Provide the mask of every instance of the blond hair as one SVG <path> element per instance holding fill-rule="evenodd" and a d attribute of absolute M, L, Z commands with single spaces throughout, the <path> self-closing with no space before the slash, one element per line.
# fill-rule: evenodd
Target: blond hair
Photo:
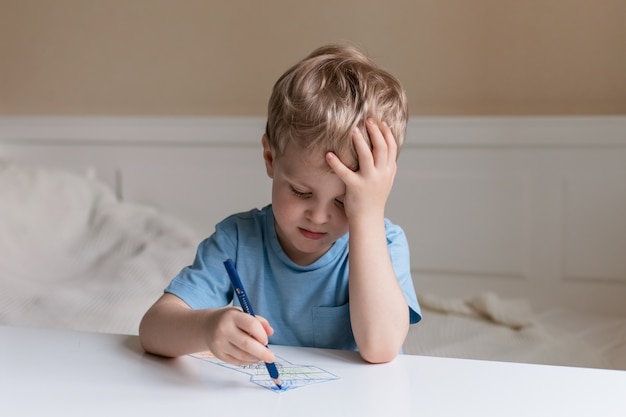
<path fill-rule="evenodd" d="M 356 170 L 358 159 L 352 141 L 352 130 L 358 126 L 368 139 L 364 123 L 368 117 L 388 124 L 400 149 L 404 140 L 408 115 L 407 99 L 404 89 L 396 78 L 378 66 L 355 46 L 347 44 L 331 44 L 317 49 L 285 72 L 275 83 L 268 105 L 268 118 L 265 132 L 271 149 L 280 157 L 289 142 L 293 141 L 308 151 L 333 151 Z"/>

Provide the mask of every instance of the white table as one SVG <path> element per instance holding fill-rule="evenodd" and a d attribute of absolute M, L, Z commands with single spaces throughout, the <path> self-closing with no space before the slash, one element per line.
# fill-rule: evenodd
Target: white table
<path fill-rule="evenodd" d="M 136 336 L 114 335 L 28 328 L 0 327 L 0 414 L 6 416 L 60 415 L 65 416 L 241 416 L 428 416 L 626 416 L 626 372 L 403 355 L 387 365 L 371 365 L 363 363 L 356 352 L 272 346 L 275 353 L 293 363 L 315 365 L 339 376 L 338 380 L 315 384 L 280 393 L 275 393 L 252 383 L 245 374 L 191 357 L 164 359 L 144 353 Z"/>

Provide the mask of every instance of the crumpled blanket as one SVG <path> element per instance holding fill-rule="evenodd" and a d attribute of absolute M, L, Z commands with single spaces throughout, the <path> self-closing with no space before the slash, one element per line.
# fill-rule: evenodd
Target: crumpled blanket
<path fill-rule="evenodd" d="M 0 325 L 19 325 L 129 334 L 137 334 L 139 321 L 146 310 L 162 293 L 166 285 L 181 268 L 192 262 L 199 239 L 186 224 L 153 208 L 118 200 L 111 189 L 98 181 L 60 170 L 31 166 L 14 162 L 0 161 Z"/>
<path fill-rule="evenodd" d="M 491 291 L 462 299 L 445 298 L 430 294 L 417 294 L 423 314 L 423 321 L 411 327 L 403 347 L 405 353 L 422 355 L 484 360 L 498 360 L 502 361 L 611 369 L 612 364 L 603 354 L 581 340 L 573 344 L 567 334 L 544 325 L 540 315 L 536 315 L 532 309 L 529 302 L 523 299 L 504 299 Z"/>
<path fill-rule="evenodd" d="M 420 296 L 420 305 L 425 308 L 442 313 L 462 315 L 463 316 L 488 319 L 495 323 L 510 327 L 513 329 L 520 329 L 532 324 L 533 313 L 531 305 L 527 300 L 521 299 L 503 299 L 491 292 L 487 292 L 464 299 L 446 299 L 430 294 L 424 294 Z"/>

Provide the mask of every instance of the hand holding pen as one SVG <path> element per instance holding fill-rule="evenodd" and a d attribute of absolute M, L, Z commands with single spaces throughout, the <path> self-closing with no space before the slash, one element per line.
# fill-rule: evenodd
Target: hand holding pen
<path fill-rule="evenodd" d="M 231 259 L 227 259 L 224 264 L 234 289 L 234 291 L 237 296 L 244 311 L 254 317 L 255 315 L 244 288 L 233 262 Z M 279 373 L 274 363 L 272 362 L 266 362 L 265 364 L 271 378 L 278 388 L 281 389 L 281 383 Z"/>

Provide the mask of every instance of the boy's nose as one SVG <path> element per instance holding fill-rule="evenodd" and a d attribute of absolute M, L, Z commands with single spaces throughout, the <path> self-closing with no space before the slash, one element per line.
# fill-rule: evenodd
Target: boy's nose
<path fill-rule="evenodd" d="M 322 224 L 327 222 L 329 217 L 328 210 L 321 204 L 312 204 L 307 211 L 307 216 L 312 223 L 318 224 Z"/>

